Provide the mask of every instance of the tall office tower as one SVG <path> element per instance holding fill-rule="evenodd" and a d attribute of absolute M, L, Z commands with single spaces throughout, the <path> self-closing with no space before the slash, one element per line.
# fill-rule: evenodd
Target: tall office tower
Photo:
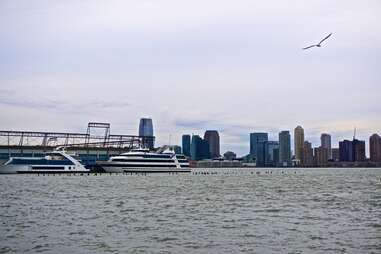
<path fill-rule="evenodd" d="M 212 159 L 221 157 L 220 156 L 220 139 L 218 131 L 214 130 L 207 130 L 204 135 L 204 140 L 208 141 L 209 145 L 209 149 L 210 155 Z"/>
<path fill-rule="evenodd" d="M 294 147 L 295 159 L 301 164 L 303 164 L 303 155 L 304 137 L 304 130 L 301 126 L 297 126 L 294 130 Z"/>
<path fill-rule="evenodd" d="M 319 147 L 314 149 L 315 157 L 315 164 L 320 167 L 325 166 L 328 164 L 328 150 L 327 148 Z"/>
<path fill-rule="evenodd" d="M 357 140 L 358 139 L 353 139 L 352 144 L 353 144 L 354 160 L 355 161 L 364 161 L 366 160 L 365 147 L 365 141 Z"/>
<path fill-rule="evenodd" d="M 257 145 L 255 157 L 256 159 L 255 158 L 256 163 L 256 167 L 265 167 L 266 155 L 265 146 L 267 141 L 263 141 L 265 142 L 259 142 Z"/>
<path fill-rule="evenodd" d="M 279 161 L 279 142 L 275 141 L 268 141 L 264 142 L 264 150 L 265 148 L 264 156 L 265 154 L 264 161 L 264 166 L 269 167 L 275 167 L 278 165 Z"/>
<path fill-rule="evenodd" d="M 193 135 L 192 137 L 191 148 L 191 159 L 196 161 L 206 159 L 210 159 L 209 144 L 206 140 L 203 140 L 200 136 L 196 135 Z"/>
<path fill-rule="evenodd" d="M 250 154 L 254 156 L 256 160 L 256 166 L 261 167 L 263 167 L 265 163 L 265 156 L 264 142 L 268 141 L 268 133 L 250 133 Z"/>
<path fill-rule="evenodd" d="M 190 157 L 191 155 L 191 139 L 190 135 L 183 135 L 182 138 L 182 151 L 184 155 Z"/>
<path fill-rule="evenodd" d="M 331 149 L 332 153 L 332 160 L 335 161 L 340 161 L 340 152 L 339 148 L 333 148 Z"/>
<path fill-rule="evenodd" d="M 339 142 L 339 160 L 341 161 L 350 162 L 354 161 L 354 153 L 353 148 L 352 141 L 346 140 L 344 140 Z"/>
<path fill-rule="evenodd" d="M 328 134 L 324 133 L 322 134 L 321 135 L 321 147 L 328 149 L 328 158 L 331 159 L 332 159 L 332 155 L 331 142 L 331 136 Z"/>
<path fill-rule="evenodd" d="M 290 166 L 291 162 L 291 143 L 290 132 L 288 131 L 281 131 L 279 134 L 279 165 L 282 166 Z"/>
<path fill-rule="evenodd" d="M 369 139 L 370 156 L 370 160 L 374 162 L 381 162 L 381 137 L 377 134 L 373 134 Z"/>
<path fill-rule="evenodd" d="M 153 137 L 153 126 L 152 119 L 148 118 L 142 118 L 140 119 L 139 128 L 139 136 L 142 137 L 143 137 L 143 145 L 147 148 L 152 149 L 154 148 L 154 139 L 149 138 L 145 139 L 144 138 L 145 137 Z"/>
<path fill-rule="evenodd" d="M 310 142 L 306 141 L 305 140 L 303 147 L 303 159 L 304 157 L 303 166 L 312 167 L 314 163 L 314 159 L 312 145 Z"/>

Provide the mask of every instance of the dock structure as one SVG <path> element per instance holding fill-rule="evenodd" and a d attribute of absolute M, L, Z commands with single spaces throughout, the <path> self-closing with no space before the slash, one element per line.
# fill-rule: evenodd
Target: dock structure
<path fill-rule="evenodd" d="M 53 150 L 58 147 L 63 146 L 69 151 L 75 152 L 85 164 L 93 164 L 97 160 L 107 160 L 111 156 L 116 155 L 142 145 L 149 141 L 154 142 L 155 136 L 142 136 L 121 134 L 121 135 L 110 134 L 110 123 L 89 122 L 86 133 L 61 132 L 25 131 L 15 131 L 11 130 L 5 131 L 0 131 L 0 165 L 11 157 L 37 157 L 42 156 L 45 152 Z M 103 135 L 99 135 L 95 129 L 104 129 Z"/>

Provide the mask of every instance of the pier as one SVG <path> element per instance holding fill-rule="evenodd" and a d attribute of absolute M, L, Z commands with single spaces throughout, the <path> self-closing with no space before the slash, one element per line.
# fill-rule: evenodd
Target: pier
<path fill-rule="evenodd" d="M 142 136 L 123 134 L 111 134 L 110 129 L 110 123 L 89 122 L 86 133 L 65 132 L 23 131 L 16 131 L 10 130 L 0 131 L 0 164 L 2 164 L 11 157 L 38 157 L 43 156 L 45 152 L 54 150 L 58 147 L 64 146 L 66 150 L 77 154 L 85 166 L 94 166 L 96 161 L 104 161 L 108 160 L 110 156 L 114 156 L 127 151 L 134 147 L 138 147 L 148 142 L 154 142 L 155 136 Z"/>

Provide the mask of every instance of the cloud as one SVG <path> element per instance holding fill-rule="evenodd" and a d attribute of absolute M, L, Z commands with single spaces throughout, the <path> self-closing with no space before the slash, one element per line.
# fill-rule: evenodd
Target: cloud
<path fill-rule="evenodd" d="M 39 0 L 31 2 L 17 1 L 1 1 L 0 16 L 0 114 L 3 128 L 20 129 L 25 127 L 25 119 L 44 119 L 30 124 L 30 128 L 61 128 L 81 130 L 92 119 L 111 122 L 113 132 L 136 134 L 140 116 L 153 117 L 158 144 L 167 142 L 169 133 L 178 144 L 183 133 L 202 133 L 207 129 L 215 129 L 220 131 L 223 150 L 237 149 L 238 154 L 247 154 L 249 132 L 268 131 L 271 139 L 276 140 L 279 130 L 292 130 L 298 123 L 305 127 L 306 135 L 317 146 L 321 130 L 335 135 L 335 140 L 350 136 L 354 125 L 358 128 L 362 138 L 381 129 L 378 119 L 381 113 L 379 98 L 381 93 L 379 69 L 381 56 L 381 41 L 379 13 L 381 9 L 379 2 L 370 0 L 361 2 L 349 0 L 344 3 L 325 0 L 313 0 L 307 5 L 301 0 L 283 2 L 271 0 L 265 2 L 246 0 L 235 2 L 221 0 L 171 1 L 167 0 L 149 1 L 68 1 L 64 2 Z M 321 48 L 305 52 L 302 47 L 318 40 L 328 32 L 333 32 L 332 38 Z"/>
<path fill-rule="evenodd" d="M 25 108 L 29 108 L 48 111 L 57 112 L 75 113 L 95 111 L 99 112 L 118 109 L 119 110 L 124 109 L 131 106 L 131 104 L 127 102 L 122 102 L 108 101 L 101 99 L 96 99 L 79 102 L 69 102 L 61 100 L 49 98 L 43 95 L 21 95 L 14 91 L 7 89 L 0 89 L 0 104 L 17 107 Z"/>

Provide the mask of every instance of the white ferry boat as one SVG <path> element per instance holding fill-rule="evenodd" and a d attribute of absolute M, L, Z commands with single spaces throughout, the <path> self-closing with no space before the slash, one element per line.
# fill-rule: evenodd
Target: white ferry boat
<path fill-rule="evenodd" d="M 75 157 L 75 155 L 71 155 L 67 153 L 62 149 L 55 151 L 46 153 L 44 157 L 11 157 L 4 165 L 0 166 L 0 174 L 20 174 L 43 173 L 87 173 L 91 171 L 85 168 Z"/>
<path fill-rule="evenodd" d="M 111 173 L 127 173 L 132 172 L 136 173 L 143 172 L 147 173 L 190 172 L 189 163 L 184 155 L 175 154 L 173 151 L 168 148 L 162 152 L 150 152 L 148 149 L 140 148 L 139 149 L 135 149 L 128 152 L 120 154 L 121 155 L 111 157 L 108 161 L 104 162 L 97 162 L 97 165 L 101 166 L 106 172 Z"/>

